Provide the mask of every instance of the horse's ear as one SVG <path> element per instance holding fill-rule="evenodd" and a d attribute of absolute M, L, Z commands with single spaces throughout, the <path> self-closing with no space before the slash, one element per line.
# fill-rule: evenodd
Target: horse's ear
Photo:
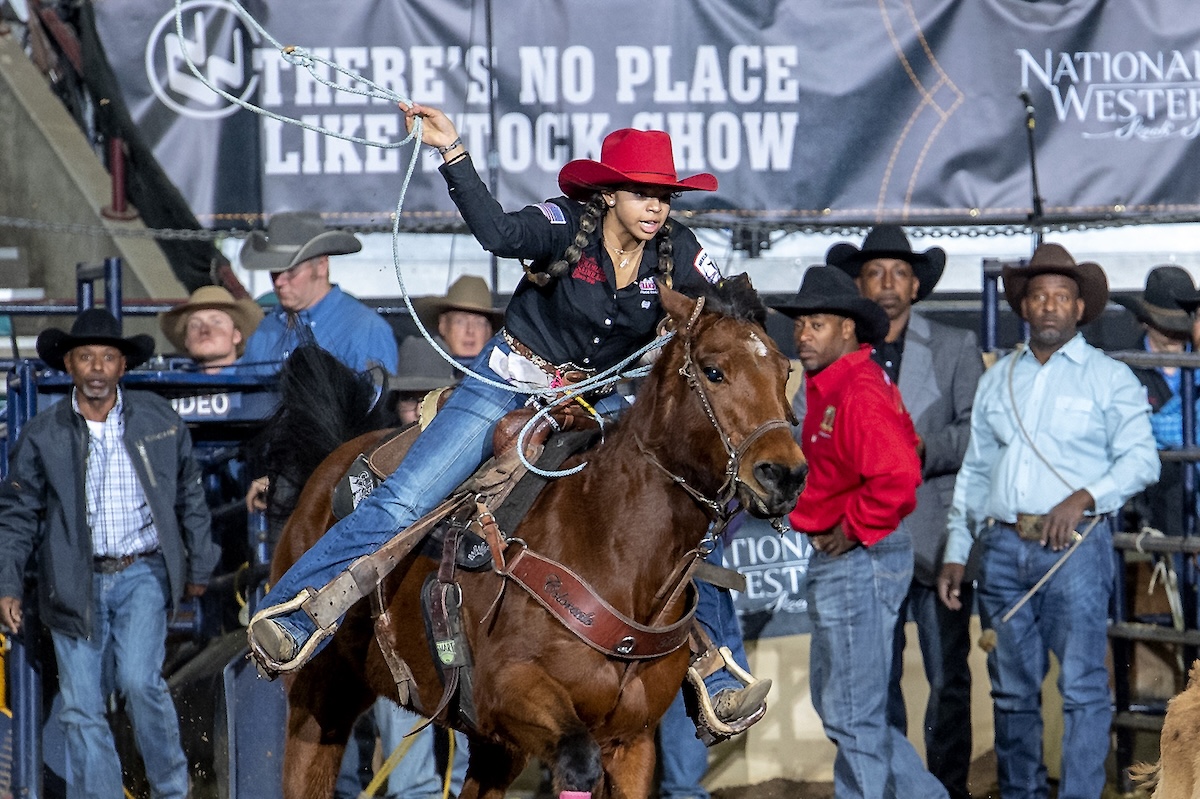
<path fill-rule="evenodd" d="M 685 329 L 695 307 L 696 301 L 666 286 L 663 282 L 656 279 L 658 286 L 661 302 L 670 319 L 670 326 L 675 329 Z"/>

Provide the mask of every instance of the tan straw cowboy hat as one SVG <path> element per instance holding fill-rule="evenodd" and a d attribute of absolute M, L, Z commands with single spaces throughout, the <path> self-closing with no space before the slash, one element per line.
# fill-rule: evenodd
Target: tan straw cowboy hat
<path fill-rule="evenodd" d="M 235 300 L 231 293 L 221 286 L 210 285 L 201 287 L 191 294 L 187 301 L 164 313 L 160 318 L 160 326 L 163 333 L 177 351 L 182 352 L 186 350 L 185 341 L 188 320 L 192 312 L 205 309 L 215 309 L 227 312 L 242 335 L 242 340 L 237 346 L 237 353 L 239 357 L 243 354 L 246 342 L 264 317 L 264 310 L 250 298 Z"/>
<path fill-rule="evenodd" d="M 323 255 L 335 255 L 355 253 L 361 250 L 362 244 L 355 235 L 344 231 L 327 229 L 319 214 L 312 212 L 280 212 L 271 217 L 266 232 L 258 231 L 252 232 L 241 249 L 240 257 L 242 265 L 249 270 L 277 272 L 283 272 L 307 260 Z"/>
<path fill-rule="evenodd" d="M 488 317 L 495 328 L 503 322 L 504 311 L 493 306 L 491 293 L 485 280 L 481 277 L 465 275 L 458 278 L 450 287 L 445 296 L 422 297 L 413 299 L 413 304 L 423 326 L 430 331 L 436 331 L 440 314 L 444 311 L 457 310 L 482 314 Z"/>

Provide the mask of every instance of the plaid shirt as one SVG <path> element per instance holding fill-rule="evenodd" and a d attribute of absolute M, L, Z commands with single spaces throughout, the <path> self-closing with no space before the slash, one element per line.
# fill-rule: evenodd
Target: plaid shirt
<path fill-rule="evenodd" d="M 149 551 L 159 547 L 158 536 L 144 492 L 124 443 L 123 395 L 118 388 L 116 402 L 97 436 L 96 423 L 88 422 L 89 440 L 85 477 L 85 489 L 87 505 L 87 521 L 92 534 L 93 554 L 98 557 L 117 557 Z M 76 413 L 81 413 L 73 390 L 72 406 Z"/>

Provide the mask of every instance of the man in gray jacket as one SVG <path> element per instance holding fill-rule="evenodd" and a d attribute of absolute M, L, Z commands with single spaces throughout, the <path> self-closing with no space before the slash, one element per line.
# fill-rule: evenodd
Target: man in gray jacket
<path fill-rule="evenodd" d="M 912 307 L 931 293 L 945 266 L 945 252 L 938 247 L 915 253 L 901 227 L 887 223 L 870 229 L 861 248 L 842 242 L 830 248 L 825 261 L 853 276 L 862 295 L 882 306 L 889 318 L 889 332 L 872 356 L 897 385 L 919 436 L 923 481 L 917 492 L 917 508 L 902 522 L 911 532 L 914 551 L 914 574 L 908 597 L 899 612 L 888 704 L 888 723 L 907 732 L 907 720 L 901 682 L 906 619 L 916 622 L 925 670 L 931 689 L 924 720 L 927 768 L 943 783 L 952 799 L 967 799 L 967 780 L 971 751 L 969 647 L 970 595 L 965 596 L 961 610 L 951 612 L 937 599 L 936 580 L 947 538 L 947 518 L 956 476 L 966 449 L 974 394 L 984 367 L 974 334 L 929 320 Z"/>
<path fill-rule="evenodd" d="M 189 790 L 187 762 L 181 747 L 178 718 L 162 674 L 168 611 L 184 596 L 202 595 L 219 553 L 210 535 L 210 521 L 188 430 L 166 400 L 152 394 L 121 390 L 117 384 L 127 368 L 144 362 L 154 350 L 149 336 L 121 337 L 118 321 L 106 310 L 92 309 L 80 314 L 69 333 L 53 328 L 40 334 L 36 349 L 48 366 L 68 372 L 75 386 L 69 396 L 40 412 L 26 425 L 13 453 L 7 478 L 0 487 L 0 623 L 14 631 L 21 627 L 25 567 L 32 555 L 37 565 L 38 618 L 50 628 L 58 666 L 69 767 L 68 796 L 107 799 L 122 796 L 121 767 L 106 717 L 101 675 L 107 657 L 114 658 L 116 686 L 124 696 L 153 795 L 159 799 L 183 799 Z"/>

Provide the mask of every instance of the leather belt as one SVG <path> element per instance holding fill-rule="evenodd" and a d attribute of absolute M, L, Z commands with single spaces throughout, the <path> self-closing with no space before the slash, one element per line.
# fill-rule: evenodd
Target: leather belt
<path fill-rule="evenodd" d="M 1022 540 L 1033 541 L 1041 541 L 1043 536 L 1045 515 L 1039 514 L 1026 514 L 1018 513 L 1016 523 L 1011 523 L 999 520 L 994 521 L 997 525 L 1015 531 Z"/>
<path fill-rule="evenodd" d="M 94 556 L 93 561 L 93 572 L 101 574 L 114 574 L 122 571 L 140 559 L 158 554 L 162 551 L 158 548 L 142 552 L 120 556 Z"/>
<path fill-rule="evenodd" d="M 512 351 L 528 360 L 552 378 L 550 385 L 553 388 L 582 382 L 595 374 L 595 370 L 582 368 L 575 364 L 570 362 L 558 365 L 552 363 L 537 354 L 514 337 L 506 328 L 501 328 L 501 334 Z M 612 392 L 612 386 L 607 386 L 587 393 L 591 397 L 605 396 Z"/>
<path fill-rule="evenodd" d="M 528 347 L 515 338 L 506 328 L 502 328 L 501 332 L 504 339 L 512 351 L 525 358 L 552 377 L 560 380 L 562 384 L 571 384 L 579 382 L 594 374 L 594 370 L 584 369 L 573 363 L 557 365 L 550 362 L 534 352 Z"/>

